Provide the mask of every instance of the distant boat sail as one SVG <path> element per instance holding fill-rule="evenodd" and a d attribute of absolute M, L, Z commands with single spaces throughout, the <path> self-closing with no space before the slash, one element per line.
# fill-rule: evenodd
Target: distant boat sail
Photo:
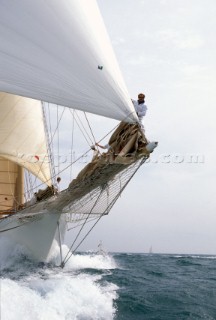
<path fill-rule="evenodd" d="M 98 251 L 96 253 L 99 255 L 106 256 L 107 254 L 107 253 L 103 247 L 102 241 L 100 241 L 98 245 Z"/>
<path fill-rule="evenodd" d="M 152 245 L 149 249 L 149 254 L 152 254 L 153 252 Z"/>
<path fill-rule="evenodd" d="M 24 1 L 17 3 L 11 0 L 3 0 L 0 4 L 0 21 L 1 31 L 0 54 L 0 118 L 1 122 L 0 133 L 0 235 L 7 235 L 15 242 L 27 247 L 31 256 L 40 261 L 48 261 L 52 250 L 52 246 L 58 243 L 60 250 L 62 268 L 100 219 L 109 212 L 121 193 L 138 169 L 150 155 L 156 144 L 149 144 L 138 123 L 138 119 L 120 71 L 97 5 L 96 0 L 64 0 L 57 2 L 49 1 Z M 77 135 L 77 126 L 88 141 L 81 117 L 86 120 L 86 126 L 90 131 L 94 141 L 94 136 L 85 112 L 87 112 L 122 121 L 113 131 L 109 141 L 109 150 L 101 155 L 97 149 L 92 160 L 72 179 L 72 170 L 76 161 L 72 158 L 64 165 L 59 163 L 60 152 L 64 150 L 65 140 L 71 139 L 71 155 L 77 139 L 79 145 L 80 134 Z M 68 254 L 63 258 L 61 247 L 66 230 L 73 229 L 74 238 Z M 64 184 L 68 178 L 67 186 L 62 192 L 58 190 L 56 180 L 60 173 L 64 178 Z M 72 129 L 65 137 L 66 124 Z M 83 156 L 92 151 L 89 146 Z"/>

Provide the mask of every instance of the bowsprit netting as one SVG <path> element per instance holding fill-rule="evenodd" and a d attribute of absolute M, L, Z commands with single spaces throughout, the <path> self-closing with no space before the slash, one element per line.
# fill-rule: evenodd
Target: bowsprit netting
<path fill-rule="evenodd" d="M 76 200 L 69 205 L 63 211 L 68 212 L 67 216 L 67 220 L 73 222 L 77 219 L 79 220 L 86 219 L 86 214 L 91 214 L 91 217 L 99 215 L 104 215 L 108 214 L 114 204 L 127 184 L 141 165 L 147 158 L 142 158 L 134 163 L 125 167 L 125 165 L 117 165 L 111 164 L 111 168 L 107 167 L 103 168 L 103 176 L 101 171 L 96 173 L 95 177 L 91 177 L 91 184 L 87 185 L 86 181 L 81 185 L 77 186 L 82 193 L 86 192 L 84 191 L 90 190 L 89 192 Z M 115 171 L 114 177 L 109 181 L 109 173 L 112 169 L 112 175 Z"/>

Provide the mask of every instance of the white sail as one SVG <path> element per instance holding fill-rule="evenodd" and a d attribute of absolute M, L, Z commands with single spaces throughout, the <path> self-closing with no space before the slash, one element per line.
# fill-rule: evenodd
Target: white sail
<path fill-rule="evenodd" d="M 0 90 L 49 102 L 101 115 L 119 120 L 132 121 L 137 121 L 137 117 L 118 65 L 97 5 L 96 0 L 63 0 L 59 1 L 53 0 L 24 0 L 15 2 L 11 0 L 0 0 L 0 26 L 1 30 L 0 53 Z"/>
<path fill-rule="evenodd" d="M 4 93 L 0 93 L 0 156 L 13 162 L 27 169 L 42 181 L 49 185 L 51 184 L 50 166 L 48 156 L 45 132 L 41 102 L 31 99 Z"/>

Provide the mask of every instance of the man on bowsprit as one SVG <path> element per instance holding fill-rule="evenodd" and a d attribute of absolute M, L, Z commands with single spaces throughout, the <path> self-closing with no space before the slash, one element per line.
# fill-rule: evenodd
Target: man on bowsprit
<path fill-rule="evenodd" d="M 138 100 L 134 100 L 132 99 L 133 104 L 136 112 L 139 119 L 139 123 L 141 127 L 142 130 L 145 131 L 144 128 L 143 124 L 142 123 L 143 117 L 146 115 L 147 107 L 145 104 L 145 95 L 143 93 L 139 93 L 138 96 Z"/>

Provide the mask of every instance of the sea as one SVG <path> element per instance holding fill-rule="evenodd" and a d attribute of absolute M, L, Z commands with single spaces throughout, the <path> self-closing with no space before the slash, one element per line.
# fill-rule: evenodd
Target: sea
<path fill-rule="evenodd" d="M 54 257 L 50 263 L 37 263 L 29 259 L 21 247 L 12 248 L 10 252 L 4 247 L 1 251 L 1 281 L 0 294 L 1 320 L 126 320 L 179 320 L 216 319 L 216 256 L 208 255 L 155 254 L 133 253 L 111 253 L 103 254 L 92 252 L 81 252 L 73 255 L 63 269 L 59 265 L 59 257 Z M 68 249 L 63 246 L 63 254 Z"/>

